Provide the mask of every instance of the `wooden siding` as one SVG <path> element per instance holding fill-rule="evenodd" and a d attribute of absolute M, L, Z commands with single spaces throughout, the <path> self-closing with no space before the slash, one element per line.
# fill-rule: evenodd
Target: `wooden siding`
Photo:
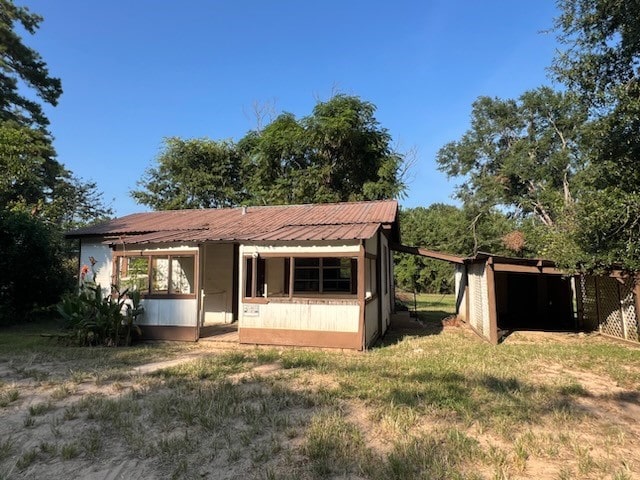
<path fill-rule="evenodd" d="M 361 338 L 358 333 L 348 332 L 328 332 L 278 329 L 250 328 L 243 328 L 239 330 L 239 342 L 245 344 L 260 344 L 290 346 L 306 346 L 328 348 L 339 348 L 357 350 L 361 350 Z"/>
<path fill-rule="evenodd" d="M 380 263 L 380 272 L 381 278 L 380 282 L 381 286 L 379 294 L 381 298 L 380 306 L 381 304 L 382 327 L 383 329 L 381 333 L 384 334 L 389 326 L 393 306 L 392 302 L 393 298 L 392 275 L 393 275 L 392 271 L 391 252 L 388 245 L 388 241 L 385 235 L 380 234 L 380 250 L 381 254 Z"/>
<path fill-rule="evenodd" d="M 245 304 L 240 313 L 241 317 L 240 330 L 247 328 L 254 328 L 300 330 L 328 332 L 358 332 L 359 307 L 355 299 L 351 304 L 343 301 L 332 303 L 330 299 L 324 300 L 320 299 L 316 302 L 312 300 L 289 303 L 280 303 L 272 299 L 266 304 Z"/>
<path fill-rule="evenodd" d="M 367 347 L 371 345 L 373 342 L 380 334 L 378 322 L 379 322 L 379 315 L 377 298 L 369 300 L 366 304 L 365 309 L 365 342 Z"/>
<path fill-rule="evenodd" d="M 141 325 L 170 326 L 197 326 L 197 299 L 143 299 L 141 303 L 144 308 L 144 313 L 137 318 L 137 322 Z"/>
<path fill-rule="evenodd" d="M 378 240 L 377 235 L 376 235 L 371 238 L 366 240 L 365 241 L 365 249 L 366 253 L 370 254 L 377 255 L 378 251 Z"/>

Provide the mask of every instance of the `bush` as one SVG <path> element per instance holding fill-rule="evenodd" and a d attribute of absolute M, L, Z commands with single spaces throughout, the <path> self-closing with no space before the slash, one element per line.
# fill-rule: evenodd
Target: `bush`
<path fill-rule="evenodd" d="M 89 267 L 83 266 L 82 281 L 78 292 L 65 295 L 57 306 L 57 310 L 65 322 L 65 328 L 71 331 L 71 340 L 79 345 L 101 345 L 108 346 L 131 345 L 132 333 L 142 334 L 135 322 L 136 317 L 144 311 L 140 306 L 140 292 L 119 291 L 114 287 L 112 294 L 103 298 L 101 286 L 92 281 L 84 281 Z"/>
<path fill-rule="evenodd" d="M 38 310 L 54 304 L 59 300 L 60 296 L 72 283 L 72 277 L 65 268 L 65 259 L 62 247 L 62 240 L 59 232 L 42 221 L 25 212 L 5 210 L 0 210 L 0 284 L 0 324 L 9 324 L 22 322 L 29 319 Z"/>

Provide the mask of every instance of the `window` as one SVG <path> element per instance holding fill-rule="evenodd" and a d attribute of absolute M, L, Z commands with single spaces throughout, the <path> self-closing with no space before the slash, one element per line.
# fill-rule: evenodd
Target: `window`
<path fill-rule="evenodd" d="M 118 257 L 118 280 L 116 283 L 120 291 L 127 289 L 134 291 L 138 291 L 142 294 L 148 294 L 149 290 L 149 257 Z"/>
<path fill-rule="evenodd" d="M 265 297 L 285 297 L 323 294 L 327 295 L 336 294 L 357 294 L 357 259 L 349 257 L 269 257 L 265 258 L 250 256 L 245 256 L 244 261 L 244 298 Z"/>
<path fill-rule="evenodd" d="M 320 258 L 295 258 L 294 277 L 294 292 L 319 292 L 320 288 Z"/>
<path fill-rule="evenodd" d="M 264 296 L 265 278 L 265 260 L 261 258 L 247 256 L 245 259 L 245 297 L 260 297 Z"/>
<path fill-rule="evenodd" d="M 154 294 L 169 294 L 169 261 L 168 257 L 152 257 L 152 277 L 151 292 Z"/>
<path fill-rule="evenodd" d="M 355 258 L 343 257 L 322 257 L 320 258 L 294 258 L 294 293 L 338 293 L 357 294 L 357 261 Z"/>
<path fill-rule="evenodd" d="M 173 256 L 171 259 L 171 292 L 178 294 L 193 294 L 195 291 L 194 285 L 195 271 L 195 256 Z"/>
<path fill-rule="evenodd" d="M 352 287 L 351 283 L 352 273 L 352 259 L 346 258 L 322 258 L 322 292 L 333 292 L 352 293 Z"/>
<path fill-rule="evenodd" d="M 182 296 L 195 297 L 196 261 L 195 255 L 181 254 L 177 255 L 165 254 L 155 254 L 136 256 L 116 256 L 116 279 L 115 283 L 120 291 L 127 289 L 135 290 L 146 296 Z"/>

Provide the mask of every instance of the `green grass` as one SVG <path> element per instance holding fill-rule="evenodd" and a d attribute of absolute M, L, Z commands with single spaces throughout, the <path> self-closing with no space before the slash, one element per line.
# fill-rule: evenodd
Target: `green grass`
<path fill-rule="evenodd" d="M 526 478 L 535 463 L 547 465 L 557 478 L 635 478 L 640 472 L 635 433 L 623 424 L 614 424 L 583 407 L 586 402 L 595 405 L 618 401 L 637 404 L 640 387 L 640 350 L 591 336 L 582 339 L 508 342 L 493 347 L 461 327 L 424 335 L 407 334 L 396 343 L 355 354 L 321 350 L 250 348 L 211 352 L 201 358 L 142 377 L 122 376 L 134 365 L 205 347 L 183 344 L 144 345 L 121 349 L 64 347 L 41 338 L 31 339 L 23 352 L 15 349 L 0 354 L 11 360 L 16 378 L 31 368 L 48 372 L 39 359 L 66 365 L 47 377 L 45 403 L 25 404 L 14 383 L 0 384 L 7 408 L 21 408 L 25 420 L 0 447 L 0 472 L 8 471 L 17 460 L 22 470 L 44 474 L 51 457 L 88 464 L 109 460 L 114 451 L 157 468 L 158 477 L 189 478 L 215 477 L 218 472 L 236 468 L 239 476 L 274 479 L 297 478 L 441 479 Z M 437 312 L 452 311 L 452 297 L 420 295 L 426 323 Z M 629 389 L 626 395 L 592 392 L 586 380 L 595 377 L 605 384 Z M 79 395 L 76 383 L 93 379 L 100 393 Z M 37 451 L 18 443 L 36 430 L 40 432 Z M 8 342 L 4 332 L 0 332 L 0 346 Z M 43 435 L 42 430 L 48 421 L 52 431 Z M 617 452 L 628 452 L 623 464 Z M 257 367 L 269 364 L 269 373 Z"/>
<path fill-rule="evenodd" d="M 55 322 L 49 321 L 0 328 L 0 364 L 7 363 L 20 377 L 34 380 L 38 382 L 68 380 L 76 383 L 85 381 L 106 382 L 129 377 L 130 370 L 139 365 L 155 361 L 167 360 L 185 352 L 201 349 L 198 344 L 186 344 L 174 342 L 154 343 L 146 343 L 120 348 L 96 347 L 91 348 L 66 346 L 57 341 L 55 335 L 61 332 L 60 327 Z M 41 365 L 50 364 L 68 364 L 74 367 L 66 367 L 60 371 L 51 371 Z M 4 402 L 0 398 L 0 406 Z M 63 395 L 61 390 L 58 394 Z"/>
<path fill-rule="evenodd" d="M 416 294 L 415 301 L 413 293 L 407 292 L 399 292 L 397 297 L 400 301 L 412 314 L 417 313 L 419 319 L 427 324 L 430 323 L 439 324 L 443 318 L 455 313 L 455 297 L 451 294 L 423 294 L 425 293 Z"/>

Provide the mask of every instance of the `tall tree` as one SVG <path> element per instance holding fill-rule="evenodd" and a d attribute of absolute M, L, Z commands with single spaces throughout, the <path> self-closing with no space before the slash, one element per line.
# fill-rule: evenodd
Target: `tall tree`
<path fill-rule="evenodd" d="M 132 192 L 132 196 L 140 203 L 148 205 L 157 210 L 187 208 L 208 208 L 235 205 L 242 201 L 244 194 L 243 180 L 240 169 L 240 157 L 234 144 L 226 141 L 216 141 L 204 138 L 184 140 L 174 137 L 165 139 L 163 149 L 157 158 L 157 166 L 148 169 L 144 178 L 137 183 L 142 188 Z"/>
<path fill-rule="evenodd" d="M 473 255 L 480 251 L 515 254 L 505 246 L 504 237 L 515 229 L 515 223 L 500 212 L 495 210 L 480 213 L 469 208 L 461 208 L 451 205 L 437 203 L 427 207 L 419 207 L 400 210 L 400 225 L 403 244 L 422 247 L 432 250 L 460 255 L 464 257 Z M 449 263 L 408 254 L 396 254 L 396 265 L 394 270 L 397 284 L 401 289 L 423 291 L 434 293 L 452 293 L 454 287 L 453 278 L 454 268 Z"/>
<path fill-rule="evenodd" d="M 43 18 L 29 12 L 28 8 L 16 6 L 11 0 L 0 0 L 0 235 L 3 255 L 0 271 L 0 323 L 21 321 L 34 309 L 52 303 L 70 283 L 64 282 L 72 277 L 64 267 L 68 264 L 62 232 L 66 229 L 110 215 L 110 209 L 104 205 L 94 183 L 79 180 L 57 160 L 51 137 L 47 129 L 49 122 L 44 114 L 41 102 L 55 106 L 62 92 L 60 80 L 50 75 L 46 64 L 37 52 L 25 45 L 15 28 L 20 26 L 29 34 L 35 33 Z"/>
<path fill-rule="evenodd" d="M 405 189 L 401 171 L 405 157 L 391 147 L 391 137 L 387 130 L 381 127 L 375 116 L 376 107 L 371 103 L 354 96 L 336 95 L 326 102 L 318 102 L 311 115 L 301 120 L 312 144 L 312 163 L 323 171 L 324 175 L 321 179 L 321 186 L 326 186 L 337 195 L 339 200 L 368 200 L 399 197 Z"/>
<path fill-rule="evenodd" d="M 318 102 L 311 115 L 298 119 L 293 114 L 283 113 L 258 131 L 250 131 L 235 144 L 227 141 L 170 139 L 157 159 L 157 166 L 150 168 L 138 183 L 141 188 L 131 193 L 136 200 L 157 209 L 174 208 L 202 208 L 240 204 L 281 204 L 331 202 L 353 200 L 367 200 L 400 197 L 404 191 L 405 156 L 391 147 L 391 137 L 375 118 L 375 105 L 353 96 L 337 95 L 325 102 Z"/>
<path fill-rule="evenodd" d="M 473 103 L 471 127 L 460 140 L 447 144 L 438 152 L 437 159 L 440 169 L 452 177 L 463 177 L 465 182 L 457 188 L 457 196 L 464 202 L 486 207 L 503 206 L 521 217 L 534 216 L 547 227 L 554 226 L 562 210 L 572 205 L 572 183 L 574 176 L 584 162 L 579 146 L 583 127 L 587 117 L 586 110 L 571 93 L 556 92 L 549 88 L 543 87 L 536 90 L 526 92 L 517 100 L 481 97 Z"/>
<path fill-rule="evenodd" d="M 19 86 L 21 82 L 33 90 L 42 101 L 55 106 L 62 92 L 60 79 L 50 76 L 47 66 L 38 53 L 24 44 L 21 38 L 15 30 L 16 25 L 20 24 L 29 34 L 34 34 L 43 18 L 32 13 L 25 7 L 16 6 L 11 0 L 0 0 L 0 56 L 0 120 L 5 121 L 11 120 L 20 125 L 44 129 L 49 123 L 39 103 L 28 98 L 21 93 Z"/>
<path fill-rule="evenodd" d="M 583 254 L 579 262 L 587 268 L 604 268 L 619 266 L 632 270 L 640 270 L 640 169 L 637 162 L 640 157 L 640 23 L 638 19 L 640 0 L 559 0 L 560 13 L 555 25 L 560 40 L 565 47 L 555 58 L 553 71 L 558 79 L 579 96 L 584 105 L 589 108 L 590 118 L 589 135 L 582 147 L 589 157 L 584 176 L 585 188 L 576 211 L 574 240 Z"/>

